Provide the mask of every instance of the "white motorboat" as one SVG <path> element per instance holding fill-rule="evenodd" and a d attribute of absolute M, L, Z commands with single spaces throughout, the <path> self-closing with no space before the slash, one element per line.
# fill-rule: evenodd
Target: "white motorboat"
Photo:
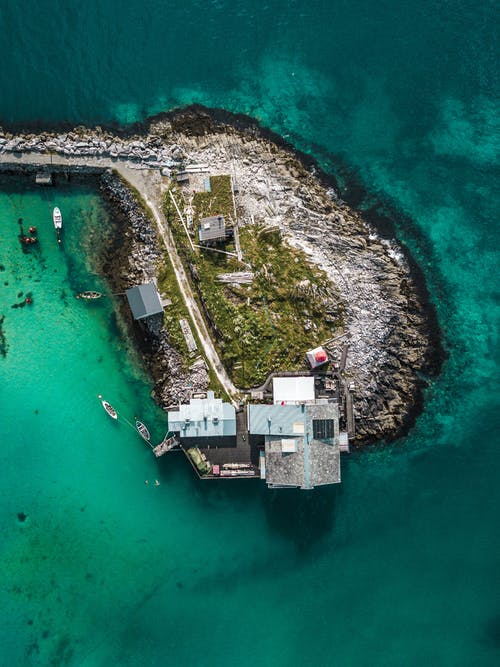
<path fill-rule="evenodd" d="M 53 221 L 55 229 L 62 229 L 62 215 L 60 209 L 56 206 L 53 210 Z"/>

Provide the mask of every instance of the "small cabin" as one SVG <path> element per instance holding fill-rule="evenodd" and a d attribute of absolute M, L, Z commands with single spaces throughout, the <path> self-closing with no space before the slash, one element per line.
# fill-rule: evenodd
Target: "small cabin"
<path fill-rule="evenodd" d="M 323 347 L 318 347 L 309 351 L 305 354 L 312 370 L 318 368 L 326 364 L 329 360 L 327 352 L 325 351 Z"/>
<path fill-rule="evenodd" d="M 163 308 L 159 294 L 154 283 L 150 282 L 129 288 L 125 292 L 134 320 L 144 320 L 153 316 L 163 314 Z"/>
<path fill-rule="evenodd" d="M 198 231 L 200 243 L 216 243 L 225 241 L 226 237 L 226 229 L 224 216 L 220 215 L 206 217 L 201 219 Z"/>

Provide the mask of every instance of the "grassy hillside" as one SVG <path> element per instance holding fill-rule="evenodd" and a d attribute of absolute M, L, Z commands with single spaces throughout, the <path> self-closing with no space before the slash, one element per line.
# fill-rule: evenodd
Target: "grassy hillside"
<path fill-rule="evenodd" d="M 245 388 L 259 385 L 271 371 L 298 369 L 303 366 L 306 351 L 331 337 L 342 325 L 343 309 L 338 292 L 325 273 L 310 263 L 304 254 L 292 248 L 283 240 L 279 229 L 258 224 L 244 226 L 239 231 L 245 267 L 236 258 L 209 250 L 191 249 L 174 207 L 167 194 L 165 210 L 181 255 L 211 329 L 223 363 L 236 385 Z M 255 275 L 251 285 L 221 284 L 216 279 L 218 274 L 251 269 Z M 204 216 L 211 212 L 205 208 L 197 214 Z M 176 196 L 179 201 L 182 194 L 177 190 Z M 202 193 L 204 202 L 208 193 Z"/>

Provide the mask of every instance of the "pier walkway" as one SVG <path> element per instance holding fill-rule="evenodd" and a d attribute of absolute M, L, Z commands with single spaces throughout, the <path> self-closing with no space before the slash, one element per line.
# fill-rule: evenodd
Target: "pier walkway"
<path fill-rule="evenodd" d="M 70 170 L 76 167 L 84 168 L 89 167 L 105 170 L 112 169 L 138 191 L 153 216 L 173 267 L 179 287 L 192 321 L 202 345 L 206 359 L 227 395 L 236 406 L 239 392 L 230 379 L 221 362 L 193 293 L 162 209 L 162 198 L 165 194 L 159 169 L 139 169 L 128 160 L 83 156 L 72 157 L 30 152 L 24 153 L 10 153 L 0 154 L 0 168 L 7 169 L 11 166 L 18 169 L 24 165 L 47 166 L 58 169 L 66 167 Z"/>

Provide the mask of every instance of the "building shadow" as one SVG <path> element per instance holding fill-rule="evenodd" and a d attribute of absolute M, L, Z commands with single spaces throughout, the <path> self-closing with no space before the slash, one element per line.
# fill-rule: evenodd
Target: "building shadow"
<path fill-rule="evenodd" d="M 262 497 L 264 509 L 268 523 L 272 531 L 293 543 L 299 553 L 305 553 L 312 550 L 326 535 L 330 534 L 334 525 L 337 498 L 341 490 L 340 485 L 332 485 L 307 491 L 296 489 L 266 489 Z"/>

